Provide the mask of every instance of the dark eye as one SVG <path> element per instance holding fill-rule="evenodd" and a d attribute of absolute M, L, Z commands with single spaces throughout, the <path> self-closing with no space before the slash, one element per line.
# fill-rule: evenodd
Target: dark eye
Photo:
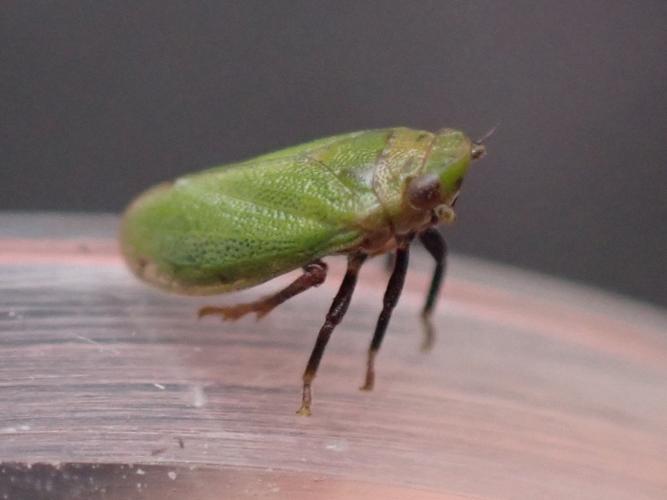
<path fill-rule="evenodd" d="M 429 209 L 441 203 L 440 182 L 436 175 L 426 175 L 413 179 L 410 183 L 408 189 L 408 199 L 410 204 L 414 207 L 420 209 Z"/>

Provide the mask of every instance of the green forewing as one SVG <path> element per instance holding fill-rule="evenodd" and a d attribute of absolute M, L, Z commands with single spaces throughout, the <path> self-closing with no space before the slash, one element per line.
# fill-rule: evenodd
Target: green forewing
<path fill-rule="evenodd" d="M 380 209 L 372 188 L 372 173 L 375 161 L 383 149 L 391 129 L 353 133 L 322 139 L 243 162 L 215 168 L 178 179 L 173 185 L 155 188 L 142 195 L 130 208 L 125 216 L 122 231 L 123 251 L 140 276 L 162 287 L 186 293 L 214 293 L 251 286 L 301 266 L 317 258 L 350 248 L 359 243 L 364 235 L 360 222 L 373 212 Z"/>

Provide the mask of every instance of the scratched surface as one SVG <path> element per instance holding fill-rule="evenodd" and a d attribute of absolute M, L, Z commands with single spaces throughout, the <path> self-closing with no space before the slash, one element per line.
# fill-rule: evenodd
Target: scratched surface
<path fill-rule="evenodd" d="M 340 281 L 343 261 L 333 258 L 327 283 L 285 304 L 259 323 L 250 317 L 234 323 L 194 318 L 198 305 L 252 298 L 280 287 L 285 278 L 234 296 L 198 299 L 165 295 L 136 282 L 122 266 L 113 239 L 116 221 L 114 217 L 0 215 L 0 463 L 0 493 L 13 498 L 42 498 L 32 489 L 50 484 L 49 498 L 175 498 L 209 499 L 223 492 L 230 498 L 471 498 L 667 499 L 667 316 L 664 311 L 555 280 L 460 257 L 451 259 L 450 273 L 435 320 L 440 335 L 431 353 L 421 353 L 418 315 L 432 263 L 416 249 L 406 288 L 389 328 L 377 367 L 376 391 L 360 392 L 365 356 L 387 278 L 379 259 L 364 267 L 347 317 L 335 332 L 315 382 L 312 418 L 297 417 L 301 374 L 319 326 Z"/>

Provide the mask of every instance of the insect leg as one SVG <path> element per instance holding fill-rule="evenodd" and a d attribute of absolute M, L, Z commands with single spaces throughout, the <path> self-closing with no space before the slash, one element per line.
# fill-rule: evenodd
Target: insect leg
<path fill-rule="evenodd" d="M 378 319 L 373 337 L 368 352 L 366 378 L 361 390 L 372 390 L 375 376 L 374 369 L 374 363 L 376 355 L 379 350 L 391 316 L 393 310 L 400 296 L 404 283 L 408 265 L 409 257 L 409 245 L 412 238 L 411 237 L 399 243 L 396 253 L 394 268 L 384 295 L 383 302 L 383 308 Z"/>
<path fill-rule="evenodd" d="M 446 267 L 447 247 L 446 243 L 441 233 L 434 228 L 430 228 L 419 235 L 420 240 L 426 249 L 434 259 L 436 264 L 427 296 L 421 315 L 422 323 L 424 330 L 424 337 L 421 350 L 426 351 L 430 350 L 434 342 L 435 336 L 435 331 L 431 319 L 433 310 L 443 279 Z"/>
<path fill-rule="evenodd" d="M 394 253 L 390 252 L 387 252 L 384 257 L 384 268 L 388 275 L 389 274 L 393 271 L 394 267 L 395 257 Z"/>
<path fill-rule="evenodd" d="M 202 307 L 198 313 L 199 318 L 209 315 L 219 315 L 226 320 L 235 320 L 249 313 L 255 312 L 258 319 L 266 315 L 274 308 L 294 296 L 312 287 L 318 286 L 324 282 L 327 274 L 327 265 L 320 260 L 318 260 L 303 267 L 304 273 L 288 286 L 273 295 L 267 296 L 253 302 L 220 307 L 210 306 Z"/>
<path fill-rule="evenodd" d="M 359 270 L 366 258 L 365 254 L 357 253 L 349 256 L 347 270 L 345 276 L 328 312 L 324 323 L 320 330 L 314 347 L 303 375 L 303 381 L 302 404 L 297 414 L 307 416 L 311 414 L 310 408 L 312 399 L 311 394 L 311 384 L 314 379 L 324 351 L 332 332 L 337 324 L 341 321 L 347 310 L 356 284 Z"/>

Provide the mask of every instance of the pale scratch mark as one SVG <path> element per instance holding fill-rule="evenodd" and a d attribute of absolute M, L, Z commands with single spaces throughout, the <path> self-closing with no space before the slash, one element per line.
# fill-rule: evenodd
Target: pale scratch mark
<path fill-rule="evenodd" d="M 91 344 L 97 346 L 100 352 L 108 351 L 116 355 L 120 355 L 120 352 L 116 349 L 112 347 L 103 344 L 87 337 L 81 336 L 83 335 L 73 334 L 73 337 L 83 341 Z"/>

